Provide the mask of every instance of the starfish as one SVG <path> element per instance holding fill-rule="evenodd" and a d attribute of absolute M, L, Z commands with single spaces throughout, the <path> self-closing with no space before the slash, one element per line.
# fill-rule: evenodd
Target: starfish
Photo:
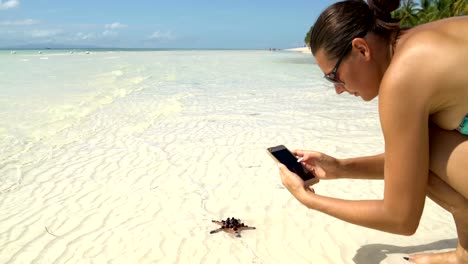
<path fill-rule="evenodd" d="M 221 226 L 220 228 L 210 231 L 210 234 L 216 233 L 220 231 L 223 231 L 231 234 L 236 236 L 237 237 L 241 237 L 240 232 L 243 230 L 251 230 L 256 229 L 255 227 L 251 227 L 246 225 L 239 220 L 241 219 L 237 219 L 233 217 L 229 218 L 225 219 L 227 220 L 216 221 L 218 220 L 212 220 L 212 222 L 217 224 Z"/>

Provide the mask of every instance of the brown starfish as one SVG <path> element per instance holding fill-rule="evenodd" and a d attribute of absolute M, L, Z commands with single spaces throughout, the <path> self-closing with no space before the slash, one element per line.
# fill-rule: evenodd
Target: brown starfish
<path fill-rule="evenodd" d="M 251 227 L 246 225 L 239 220 L 241 219 L 237 219 L 233 217 L 229 218 L 225 219 L 227 220 L 216 221 L 218 220 L 212 220 L 212 222 L 217 224 L 221 226 L 220 228 L 210 231 L 210 234 L 216 233 L 220 231 L 223 231 L 231 234 L 236 236 L 237 237 L 241 237 L 240 232 L 243 230 L 249 230 L 256 229 L 255 227 Z"/>

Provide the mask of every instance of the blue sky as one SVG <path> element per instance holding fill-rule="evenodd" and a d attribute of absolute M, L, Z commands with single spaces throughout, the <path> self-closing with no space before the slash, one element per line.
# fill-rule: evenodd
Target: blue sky
<path fill-rule="evenodd" d="M 31 45 L 51 46 L 56 45 L 134 48 L 210 48 L 245 49 L 282 48 L 301 46 L 306 33 L 321 11 L 335 1 L 327 0 L 291 0 L 287 1 L 245 0 L 168 0 L 164 1 L 154 0 L 116 1 L 84 0 L 75 1 L 57 0 L 0 0 L 0 47 Z"/>

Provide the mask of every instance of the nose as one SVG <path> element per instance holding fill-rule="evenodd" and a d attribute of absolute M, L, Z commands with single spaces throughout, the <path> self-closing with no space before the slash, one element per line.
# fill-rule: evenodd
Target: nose
<path fill-rule="evenodd" d="M 346 91 L 346 90 L 343 85 L 337 84 L 334 85 L 336 93 L 339 94 L 340 94 Z"/>

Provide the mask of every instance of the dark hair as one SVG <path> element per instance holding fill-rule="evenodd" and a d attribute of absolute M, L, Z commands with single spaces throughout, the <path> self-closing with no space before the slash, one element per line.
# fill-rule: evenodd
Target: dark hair
<path fill-rule="evenodd" d="M 325 53 L 330 59 L 334 59 L 338 58 L 355 37 L 361 37 L 370 32 L 374 33 L 385 39 L 386 41 L 390 41 L 392 33 L 399 30 L 399 19 L 392 18 L 391 12 L 397 9 L 400 4 L 400 0 L 368 0 L 367 4 L 364 0 L 345 0 L 334 4 L 330 6 L 322 12 L 311 29 L 310 42 L 311 51 L 314 55 L 320 48 L 324 48 Z"/>

